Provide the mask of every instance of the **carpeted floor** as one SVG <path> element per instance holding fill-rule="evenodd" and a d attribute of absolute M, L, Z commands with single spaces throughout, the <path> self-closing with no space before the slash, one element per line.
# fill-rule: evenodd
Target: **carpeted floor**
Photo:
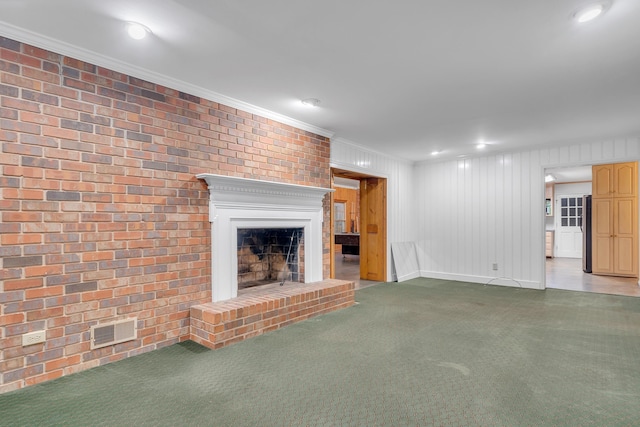
<path fill-rule="evenodd" d="M 428 279 L 416 279 L 403 283 L 379 284 L 356 292 L 357 305 L 284 328 L 214 352 L 188 342 L 0 396 L 0 426 L 40 426 L 64 425 L 111 426 L 133 425 L 264 426 L 640 426 L 640 298 L 552 290 L 540 291 Z"/>

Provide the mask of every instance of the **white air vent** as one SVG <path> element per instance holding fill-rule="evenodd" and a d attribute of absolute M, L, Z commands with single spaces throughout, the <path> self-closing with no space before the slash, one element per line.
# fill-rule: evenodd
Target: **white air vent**
<path fill-rule="evenodd" d="M 91 349 L 99 348 L 136 339 L 137 335 L 136 324 L 136 317 L 105 324 L 96 325 L 91 327 Z"/>

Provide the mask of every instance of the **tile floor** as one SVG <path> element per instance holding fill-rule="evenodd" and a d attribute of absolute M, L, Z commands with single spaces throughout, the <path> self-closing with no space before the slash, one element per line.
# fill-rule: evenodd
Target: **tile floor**
<path fill-rule="evenodd" d="M 334 259 L 335 271 L 335 278 L 345 280 L 355 280 L 355 289 L 360 289 L 381 282 L 360 279 L 359 255 L 343 255 L 337 252 Z"/>
<path fill-rule="evenodd" d="M 640 289 L 637 278 L 625 278 L 621 277 L 596 275 L 582 272 L 582 259 L 566 258 L 548 258 L 546 262 L 546 287 L 549 288 L 589 292 L 629 296 L 640 296 Z"/>

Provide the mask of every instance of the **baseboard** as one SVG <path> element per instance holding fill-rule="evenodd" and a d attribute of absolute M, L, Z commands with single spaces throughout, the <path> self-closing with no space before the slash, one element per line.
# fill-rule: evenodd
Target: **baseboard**
<path fill-rule="evenodd" d="M 431 278 L 468 282 L 486 284 L 514 287 L 540 290 L 544 290 L 542 283 L 538 282 L 514 279 L 513 278 L 503 277 L 478 276 L 439 272 L 427 271 L 421 270 L 418 277 Z"/>
<path fill-rule="evenodd" d="M 402 275 L 403 276 L 398 276 L 397 281 L 397 282 L 401 282 L 412 279 L 422 277 L 419 271 L 415 271 L 410 273 Z"/>

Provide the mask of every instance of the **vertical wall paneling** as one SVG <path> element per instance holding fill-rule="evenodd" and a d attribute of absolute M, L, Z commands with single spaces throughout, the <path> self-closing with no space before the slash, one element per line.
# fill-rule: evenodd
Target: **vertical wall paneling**
<path fill-rule="evenodd" d="M 478 214 L 474 216 L 473 231 L 473 239 L 472 243 L 473 247 L 479 247 L 482 238 L 481 231 L 482 226 L 488 222 L 488 209 L 486 201 L 487 193 L 486 158 L 478 159 L 473 159 L 474 181 L 474 194 L 476 198 L 477 209 Z M 487 251 L 479 255 L 474 257 L 473 271 L 484 271 L 489 263 Z"/>
<path fill-rule="evenodd" d="M 410 162 L 393 158 L 387 155 L 371 151 L 339 138 L 331 140 L 331 167 L 386 178 L 387 180 L 387 280 L 396 280 L 392 273 L 390 244 L 396 242 L 404 242 L 414 240 L 416 233 L 416 214 L 417 208 L 414 202 L 412 167 Z"/>
<path fill-rule="evenodd" d="M 638 138 L 623 139 L 550 147 L 514 152 L 490 154 L 469 159 L 418 163 L 414 165 L 414 184 L 417 225 L 416 248 L 421 274 L 426 277 L 437 277 L 536 288 L 544 288 L 544 234 L 545 230 L 544 205 L 544 172 L 545 168 L 639 160 L 640 156 L 640 143 Z M 498 271 L 492 270 L 493 263 L 498 263 Z"/>

